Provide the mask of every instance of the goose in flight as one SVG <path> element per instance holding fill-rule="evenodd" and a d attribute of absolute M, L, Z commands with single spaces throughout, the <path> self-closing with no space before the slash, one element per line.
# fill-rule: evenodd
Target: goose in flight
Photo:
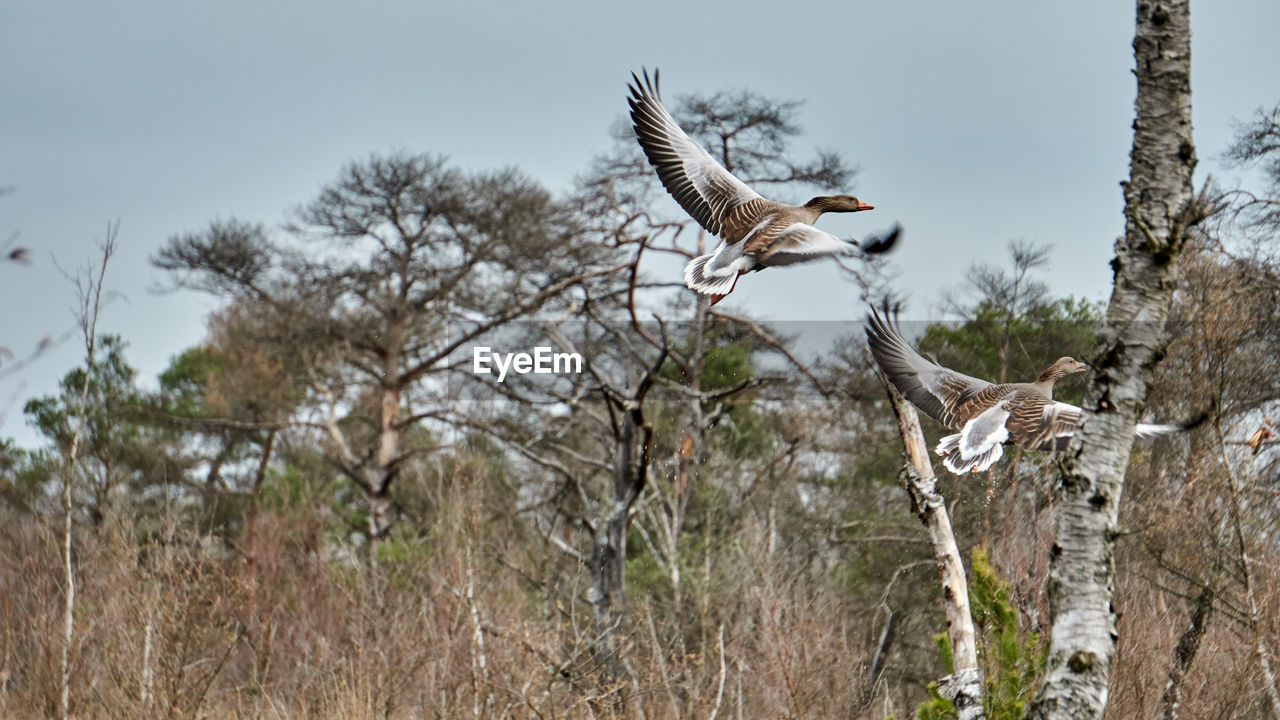
<path fill-rule="evenodd" d="M 767 267 L 805 262 L 831 256 L 883 253 L 891 249 L 901 233 L 900 226 L 864 244 L 838 238 L 812 226 L 824 212 L 856 212 L 874 209 L 852 195 L 818 196 L 797 207 L 763 198 L 713 159 L 711 155 L 680 128 L 661 102 L 657 70 L 651 79 L 646 70 L 642 80 L 633 73 L 629 101 L 634 130 L 640 145 L 668 193 L 705 229 L 722 240 L 713 252 L 691 259 L 684 271 L 685 285 L 699 293 L 710 295 L 713 305 L 732 292 L 741 274 Z"/>
<path fill-rule="evenodd" d="M 908 345 L 895 326 L 873 309 L 866 327 L 869 347 L 876 362 L 890 381 L 907 400 L 948 429 L 960 431 L 942 438 L 935 449 L 947 469 L 957 474 L 983 471 L 992 466 L 1003 455 L 1003 444 L 1012 443 L 1024 448 L 1043 451 L 1063 451 L 1073 435 L 1081 417 L 1081 408 L 1052 399 L 1053 384 L 1064 376 L 1085 371 L 1089 366 L 1070 357 L 1062 357 L 1049 366 L 1034 382 L 993 384 L 944 367 L 922 356 Z M 1136 437 L 1145 438 L 1184 431 L 1188 426 L 1138 423 L 1135 430 Z"/>

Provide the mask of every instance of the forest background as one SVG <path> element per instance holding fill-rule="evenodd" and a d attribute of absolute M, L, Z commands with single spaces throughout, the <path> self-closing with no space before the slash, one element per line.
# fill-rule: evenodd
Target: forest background
<path fill-rule="evenodd" d="M 43 362 L 50 344 L 82 338 L 87 362 L 20 409 L 39 442 L 2 445 L 0 507 L 0 713 L 57 715 L 63 688 L 83 715 L 417 716 L 583 716 L 622 711 L 642 716 L 905 716 L 936 711 L 927 685 L 948 670 L 933 638 L 945 627 L 928 547 L 898 482 L 902 456 L 889 404 L 862 351 L 858 323 L 765 323 L 743 309 L 713 310 L 673 290 L 671 268 L 707 241 L 670 205 L 624 132 L 559 193 L 516 170 L 466 169 L 435 153 L 381 152 L 350 161 L 282 226 L 219 218 L 194 231 L 177 228 L 150 259 L 161 281 L 211 298 L 206 340 L 177 354 L 154 382 L 142 382 L 129 363 L 129 337 L 96 333 L 95 318 L 125 311 L 110 282 L 129 234 L 109 224 L 92 265 L 68 268 L 67 297 L 79 294 L 77 331 L 52 326 L 48 342 L 3 358 L 0 372 L 18 378 Z M 1250 717 L 1273 709 L 1277 684 L 1264 671 L 1280 631 L 1276 583 L 1274 456 L 1266 418 L 1275 409 L 1278 275 L 1273 241 L 1280 195 L 1276 109 L 1242 117 L 1221 157 L 1257 171 L 1257 184 L 1210 188 L 1225 209 L 1199 228 L 1184 257 L 1168 352 L 1156 371 L 1149 414 L 1179 418 L 1213 406 L 1214 421 L 1186 437 L 1139 448 L 1131 467 L 1117 561 L 1121 634 L 1111 691 L 1114 716 Z M 989 473 L 942 483 L 970 573 L 991 716 L 1019 714 L 1043 670 L 1053 468 L 1042 455 L 1018 453 Z M 1089 357 L 1103 314 L 1099 304 L 1050 292 L 1046 248 L 1016 240 L 975 265 L 944 299 L 954 323 L 905 325 L 940 362 L 986 378 L 1028 379 L 1062 353 Z M 797 151 L 798 105 L 746 91 L 681 97 L 673 104 L 683 124 L 744 176 L 793 196 L 853 186 L 854 165 L 840 153 Z M 583 354 L 586 373 L 492 384 L 469 372 L 470 346 L 551 345 Z M 839 291 L 852 307 L 892 292 L 900 276 L 875 264 L 849 266 Z M 68 644 L 62 638 L 64 522 L 71 523 L 78 625 Z M 15 278 L 46 262 L 21 235 L 9 239 L 1 271 Z M 1165 689 L 1179 666 L 1177 706 Z"/>

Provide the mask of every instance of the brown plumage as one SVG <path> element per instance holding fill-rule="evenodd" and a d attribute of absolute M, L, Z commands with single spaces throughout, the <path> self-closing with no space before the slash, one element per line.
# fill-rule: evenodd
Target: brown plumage
<path fill-rule="evenodd" d="M 977 472 L 987 469 L 1003 455 L 1002 444 L 1009 442 L 1028 449 L 1044 451 L 1064 450 L 1080 421 L 1081 409 L 1073 405 L 1052 400 L 1054 382 L 1066 376 L 1086 370 L 1088 365 L 1068 357 L 1059 358 L 1033 382 L 993 384 L 944 367 L 922 356 L 909 346 L 892 323 L 873 310 L 869 316 L 866 330 L 869 347 L 876 362 L 890 381 L 907 400 L 948 429 L 961 431 L 943 438 L 935 449 L 948 469 L 956 473 Z M 1140 438 L 1183 430 L 1180 426 L 1139 423 L 1134 431 Z"/>
<path fill-rule="evenodd" d="M 656 71 L 651 81 L 646 71 L 643 81 L 634 74 L 629 101 L 636 138 L 667 191 L 698 224 L 724 241 L 711 253 L 694 259 L 685 268 L 685 283 L 697 292 L 711 295 L 715 303 L 732 291 L 740 274 L 766 267 L 809 261 L 823 257 L 885 252 L 897 241 L 901 228 L 862 246 L 816 229 L 812 224 L 825 212 L 858 212 L 874 208 L 851 195 L 819 196 L 800 206 L 783 204 L 760 196 L 716 161 L 678 126 L 661 102 Z"/>
<path fill-rule="evenodd" d="M 1272 418 L 1268 417 L 1263 419 L 1262 423 L 1246 443 L 1251 448 L 1253 456 L 1259 454 L 1268 442 L 1274 438 L 1275 434 L 1272 429 L 1274 422 Z"/>

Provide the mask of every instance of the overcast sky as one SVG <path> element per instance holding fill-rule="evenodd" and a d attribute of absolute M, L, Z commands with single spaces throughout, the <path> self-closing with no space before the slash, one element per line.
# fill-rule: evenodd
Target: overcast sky
<path fill-rule="evenodd" d="M 14 190 L 0 199 L 0 243 L 14 231 L 34 255 L 30 267 L 0 264 L 0 344 L 24 357 L 47 335 L 59 337 L 72 326 L 73 288 L 58 270 L 94 261 L 108 222 L 120 220 L 119 252 L 108 271 L 107 288 L 125 296 L 105 309 L 99 330 L 124 335 L 128 357 L 149 385 L 174 355 L 203 339 L 211 299 L 193 294 L 161 295 L 151 290 L 165 279 L 147 260 L 171 235 L 231 217 L 277 225 L 352 159 L 395 150 L 442 152 L 466 170 L 514 166 L 560 191 L 610 142 L 609 129 L 624 113 L 628 73 L 642 66 L 661 67 L 665 97 L 747 88 L 773 98 L 802 100 L 800 150 L 835 149 L 862 168 L 851 191 L 878 208 L 872 213 L 825 216 L 819 226 L 838 234 L 862 234 L 901 221 L 907 232 L 893 260 L 916 317 L 929 317 L 939 289 L 958 286 L 972 262 L 1004 262 L 1007 242 L 1017 238 L 1053 245 L 1050 285 L 1055 292 L 1103 300 L 1109 292 L 1111 247 L 1122 226 L 1120 180 L 1126 177 L 1135 87 L 1132 73 L 1133 3 L 1102 0 L 1067 2 L 644 2 L 313 2 L 88 3 L 9 0 L 0 9 L 0 185 Z M 1232 178 L 1217 159 L 1231 136 L 1231 120 L 1280 101 L 1280 3 L 1270 0 L 1193 3 L 1193 98 L 1200 171 Z M 781 320 L 857 319 L 863 310 L 831 266 L 809 265 L 748 277 L 727 304 Z M 0 377 L 0 436 L 34 442 L 20 411 L 25 397 L 55 392 L 57 379 L 82 358 L 79 344 L 64 341 L 23 371 Z"/>

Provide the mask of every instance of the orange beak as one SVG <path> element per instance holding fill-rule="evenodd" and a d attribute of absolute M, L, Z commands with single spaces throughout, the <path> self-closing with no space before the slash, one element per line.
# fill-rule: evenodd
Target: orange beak
<path fill-rule="evenodd" d="M 855 211 L 859 211 L 870 210 L 874 209 L 874 206 L 863 202 L 859 201 Z"/>

